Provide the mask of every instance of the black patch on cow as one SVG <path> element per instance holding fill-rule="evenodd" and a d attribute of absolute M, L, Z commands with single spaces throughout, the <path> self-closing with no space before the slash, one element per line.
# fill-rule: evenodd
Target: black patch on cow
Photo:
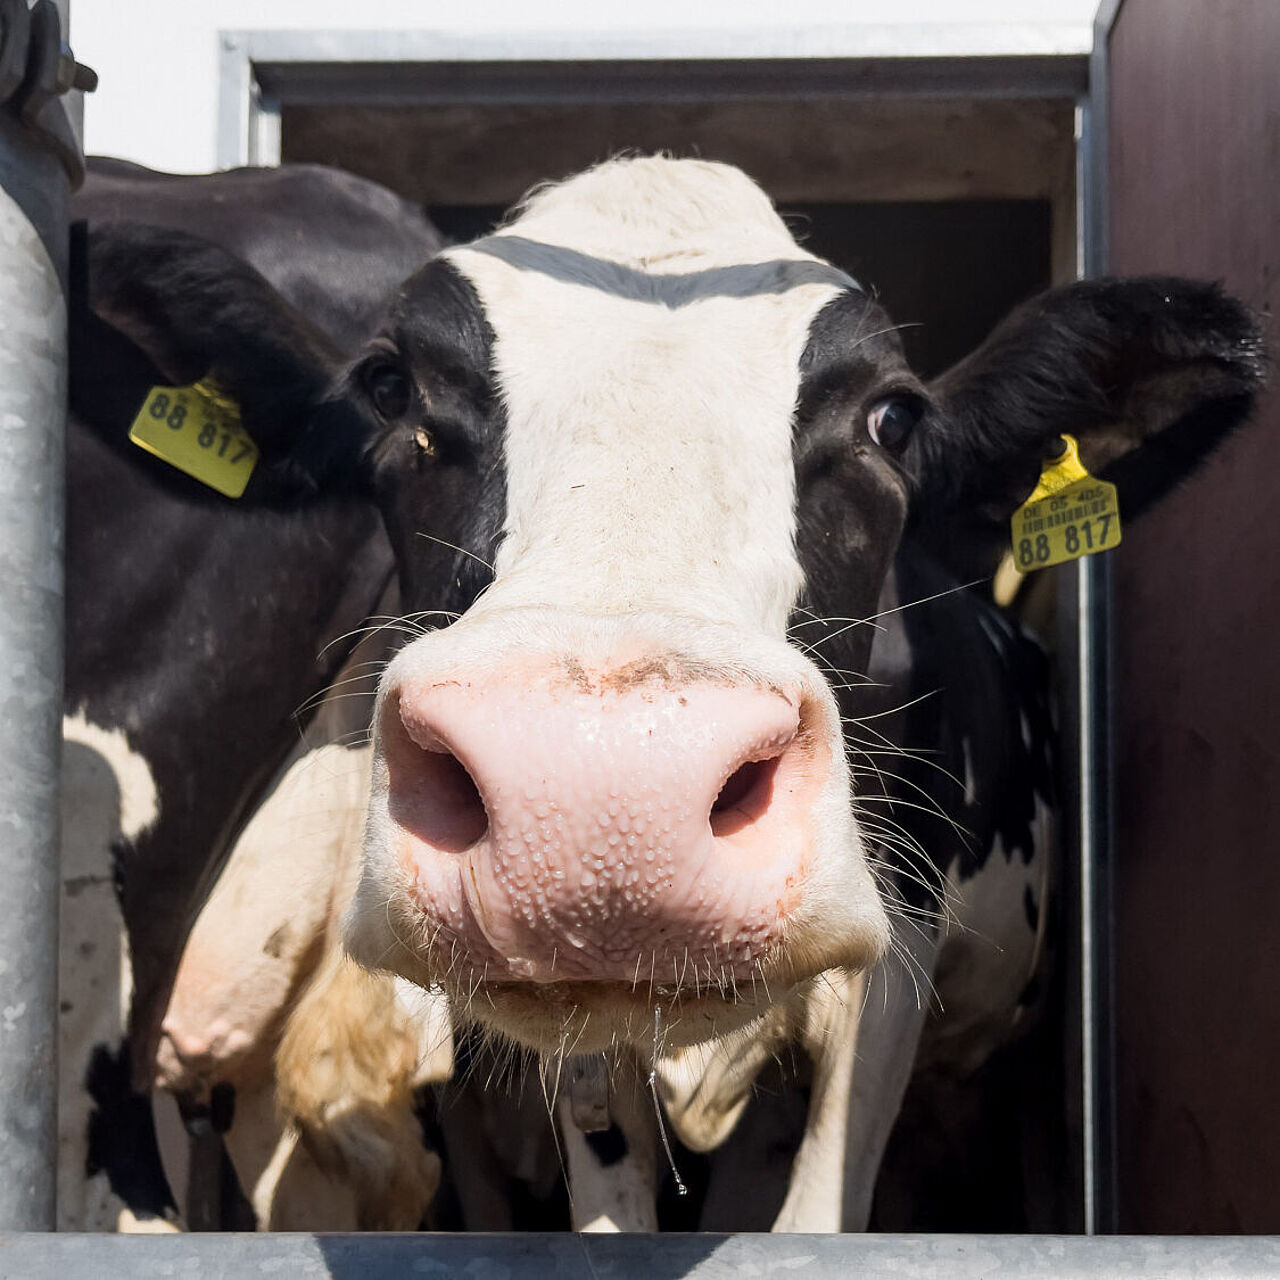
<path fill-rule="evenodd" d="M 798 642 L 815 646 L 820 663 L 826 657 L 824 632 L 844 629 L 844 621 L 827 626 L 820 619 L 852 619 L 872 614 L 906 517 L 909 481 L 897 458 L 870 439 L 867 416 L 878 402 L 895 395 L 911 396 L 927 409 L 920 384 L 908 368 L 892 324 L 870 295 L 851 289 L 833 299 L 814 318 L 800 363 L 800 381 L 793 435 L 796 499 L 796 547 L 805 585 L 793 626 L 804 628 L 793 635 Z M 828 665 L 865 670 L 873 628 L 856 626 L 845 630 L 840 659 Z"/>
<path fill-rule="evenodd" d="M 626 1136 L 616 1123 L 603 1130 L 584 1134 L 583 1138 L 603 1168 L 609 1168 L 616 1164 L 627 1156 L 629 1149 Z"/>
<path fill-rule="evenodd" d="M 1024 912 L 1029 927 L 1033 933 L 1038 929 L 1040 912 L 1031 886 L 1027 884 L 1024 888 L 1023 902 Z"/>
<path fill-rule="evenodd" d="M 436 259 L 403 285 L 398 303 L 379 336 L 346 375 L 347 393 L 363 403 L 365 416 L 374 423 L 368 451 L 376 492 L 396 551 L 406 609 L 463 612 L 492 578 L 490 567 L 502 532 L 506 509 L 506 477 L 503 452 L 507 413 L 497 392 L 492 357 L 495 336 L 473 285 L 449 262 Z M 388 366 L 401 372 L 411 391 L 400 414 L 381 421 L 367 387 L 372 372 Z M 444 625 L 446 615 L 434 613 L 423 619 L 427 625 Z M 417 433 L 427 431 L 433 452 L 425 454 Z"/>
<path fill-rule="evenodd" d="M 228 1132 L 234 1123 L 235 1107 L 235 1090 L 231 1084 L 223 1082 L 213 1086 L 210 1099 L 210 1116 L 214 1131 L 221 1134 Z"/>
<path fill-rule="evenodd" d="M 155 1132 L 151 1099 L 132 1088 L 128 1046 L 123 1044 L 115 1053 L 106 1044 L 95 1047 L 84 1084 L 95 1105 L 89 1119 L 86 1176 L 105 1171 L 113 1193 L 139 1217 L 176 1218 L 177 1208 L 164 1173 Z"/>
<path fill-rule="evenodd" d="M 233 1163 L 224 1145 L 220 1150 L 218 1199 L 220 1212 L 219 1229 L 226 1231 L 256 1231 L 258 1226 L 255 1212 L 241 1185 Z"/>
<path fill-rule="evenodd" d="M 235 1102 L 234 1086 L 224 1082 L 214 1085 L 206 1101 L 179 1094 L 177 1098 L 180 1113 L 187 1133 L 194 1138 L 228 1132 L 234 1120 Z"/>

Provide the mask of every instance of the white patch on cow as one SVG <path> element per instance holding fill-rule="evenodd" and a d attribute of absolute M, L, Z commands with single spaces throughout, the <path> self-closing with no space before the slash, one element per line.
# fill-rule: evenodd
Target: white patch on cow
<path fill-rule="evenodd" d="M 418 1042 L 418 1065 L 413 1080 L 415 1087 L 447 1082 L 452 1078 L 454 1069 L 454 1046 L 452 1018 L 448 998 L 440 986 L 423 989 L 398 976 L 394 981 L 395 1002 L 410 1028 L 416 1030 Z"/>
<path fill-rule="evenodd" d="M 1020 997 L 1042 964 L 1053 858 L 1052 811 L 1039 800 L 1031 828 L 1033 847 L 1029 862 L 1016 850 L 1009 855 L 997 839 L 976 875 L 960 879 L 958 859 L 947 871 L 957 927 L 950 929 L 941 946 L 934 980 L 941 1014 L 930 1022 L 920 1060 L 943 1065 L 964 1074 L 974 1070 L 1013 1033 L 1022 1012 Z M 1029 893 L 1038 915 L 1034 926 L 1029 922 L 1024 902 Z"/>
<path fill-rule="evenodd" d="M 180 1233 L 183 1229 L 180 1225 L 165 1218 L 152 1216 L 146 1217 L 139 1217 L 128 1208 L 121 1207 L 115 1225 L 115 1230 L 121 1234 L 171 1234 Z"/>
<path fill-rule="evenodd" d="M 97 753 L 111 768 L 117 783 L 119 799 L 118 834 L 129 840 L 134 840 L 157 822 L 160 812 L 159 793 L 150 767 L 145 758 L 133 749 L 125 732 L 119 729 L 107 729 L 86 719 L 83 712 L 63 719 L 63 736 L 65 741 L 77 743 Z"/>
<path fill-rule="evenodd" d="M 493 357 L 508 417 L 505 450 L 508 503 L 494 586 L 475 609 L 536 603 L 587 613 L 679 612 L 781 636 L 803 580 L 794 549 L 794 481 L 790 434 L 799 381 L 799 363 L 814 315 L 852 281 L 799 248 L 764 194 L 740 172 L 720 164 L 652 158 L 611 162 L 534 197 L 517 221 L 484 240 L 444 254 L 475 286 L 496 336 Z"/>
<path fill-rule="evenodd" d="M 802 999 L 794 994 L 789 1002 L 772 1006 L 761 1019 L 717 1038 L 674 1051 L 659 1059 L 654 1072 L 667 1121 L 684 1145 L 697 1152 L 713 1151 L 724 1143 L 737 1124 L 752 1095 L 755 1079 L 768 1060 L 781 1055 L 792 1034 L 790 1007 L 803 1011 Z"/>
<path fill-rule="evenodd" d="M 104 1045 L 114 1050 L 122 1037 L 131 989 L 131 968 L 126 936 L 114 888 L 112 846 L 121 838 L 135 838 L 154 824 L 160 814 L 158 793 L 148 762 L 131 748 L 124 733 L 105 729 L 78 715 L 64 719 L 61 813 L 59 1100 L 58 1225 L 60 1230 L 116 1231 L 124 1207 L 109 1187 L 105 1173 L 86 1178 L 88 1122 L 92 1107 L 84 1082 L 95 1046 Z"/>
<path fill-rule="evenodd" d="M 847 1136 L 866 978 L 864 973 L 834 972 L 813 983 L 806 1000 L 802 1041 L 814 1064 L 814 1076 L 804 1137 L 796 1154 L 787 1196 L 772 1229 L 779 1232 L 824 1233 L 841 1231 L 845 1196 Z"/>

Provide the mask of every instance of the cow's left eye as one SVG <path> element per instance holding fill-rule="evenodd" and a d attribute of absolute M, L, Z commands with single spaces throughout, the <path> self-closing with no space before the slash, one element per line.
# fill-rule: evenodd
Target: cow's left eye
<path fill-rule="evenodd" d="M 409 380 L 402 370 L 390 362 L 380 362 L 369 367 L 364 374 L 364 386 L 379 417 L 388 422 L 400 418 L 407 411 L 411 397 Z"/>
<path fill-rule="evenodd" d="M 872 407 L 867 416 L 867 429 L 872 440 L 881 447 L 892 453 L 901 452 L 906 446 L 914 429 L 922 416 L 923 404 L 917 396 L 898 395 L 886 398 Z"/>

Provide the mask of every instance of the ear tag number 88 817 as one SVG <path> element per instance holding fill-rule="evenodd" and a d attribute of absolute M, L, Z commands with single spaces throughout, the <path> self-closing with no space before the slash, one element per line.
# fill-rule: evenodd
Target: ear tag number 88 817
<path fill-rule="evenodd" d="M 129 433 L 130 441 L 226 496 L 237 499 L 242 495 L 259 457 L 259 450 L 241 425 L 239 407 L 205 379 L 186 387 L 152 386 L 134 420 Z"/>
<path fill-rule="evenodd" d="M 1023 573 L 1061 563 L 1113 548 L 1121 542 L 1120 519 L 1115 485 L 1093 478 L 1081 463 L 1076 439 L 1064 435 L 1066 447 L 1061 456 L 1046 464 L 1036 489 L 1011 518 L 1013 563 Z"/>

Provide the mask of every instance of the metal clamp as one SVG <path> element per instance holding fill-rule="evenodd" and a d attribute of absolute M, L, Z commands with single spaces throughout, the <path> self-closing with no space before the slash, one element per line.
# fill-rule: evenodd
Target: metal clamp
<path fill-rule="evenodd" d="M 29 10 L 25 0 L 0 0 L 0 101 L 56 155 L 66 171 L 72 187 L 78 187 L 84 178 L 84 158 L 61 97 L 72 89 L 91 93 L 98 84 L 97 73 L 77 61 L 69 45 L 63 40 L 59 15 L 53 0 L 38 0 Z"/>

